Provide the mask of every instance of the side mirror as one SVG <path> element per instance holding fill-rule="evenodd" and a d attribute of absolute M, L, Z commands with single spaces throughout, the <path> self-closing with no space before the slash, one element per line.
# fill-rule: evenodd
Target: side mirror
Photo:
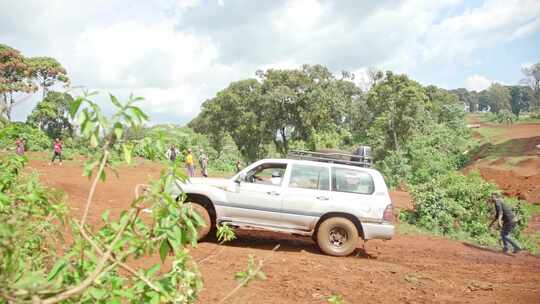
<path fill-rule="evenodd" d="M 235 183 L 239 184 L 243 181 L 245 181 L 246 175 L 245 173 L 241 173 L 235 180 Z"/>

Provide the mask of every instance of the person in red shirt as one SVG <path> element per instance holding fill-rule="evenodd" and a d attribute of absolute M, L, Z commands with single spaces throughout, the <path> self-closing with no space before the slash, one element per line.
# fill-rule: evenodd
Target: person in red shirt
<path fill-rule="evenodd" d="M 18 138 L 16 141 L 16 154 L 20 156 L 23 156 L 25 151 L 25 143 L 23 139 L 22 138 Z"/>
<path fill-rule="evenodd" d="M 59 164 L 62 165 L 62 143 L 59 138 L 56 138 L 54 142 L 54 153 L 51 161 L 49 165 L 53 165 L 52 164 L 55 160 L 57 157 L 59 160 Z"/>

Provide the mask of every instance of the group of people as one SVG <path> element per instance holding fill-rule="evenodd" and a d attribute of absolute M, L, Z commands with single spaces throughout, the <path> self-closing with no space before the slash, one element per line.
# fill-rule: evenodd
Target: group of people
<path fill-rule="evenodd" d="M 53 143 L 53 156 L 49 164 L 50 165 L 52 165 L 57 158 L 59 160 L 59 164 L 62 165 L 62 153 L 63 145 L 62 141 L 58 138 L 56 138 Z M 15 153 L 20 156 L 23 156 L 25 153 L 27 148 L 27 144 L 26 139 L 22 138 L 17 138 L 15 144 Z"/>
<path fill-rule="evenodd" d="M 187 172 L 189 177 L 194 177 L 196 169 L 195 166 L 194 156 L 192 152 L 191 148 L 187 148 L 187 153 L 185 157 L 185 164 Z M 208 162 L 209 160 L 207 155 L 202 148 L 199 153 L 198 161 L 200 170 L 203 177 L 208 177 Z M 166 156 L 170 161 L 175 162 L 180 152 L 175 145 L 171 145 L 166 152 Z"/>

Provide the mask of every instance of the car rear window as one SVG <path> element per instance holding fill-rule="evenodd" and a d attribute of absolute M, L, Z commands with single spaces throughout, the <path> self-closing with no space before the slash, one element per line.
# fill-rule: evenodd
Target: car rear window
<path fill-rule="evenodd" d="M 374 184 L 372 176 L 368 173 L 357 170 L 353 170 L 344 168 L 332 168 L 332 191 L 353 193 L 364 194 L 372 194 L 374 191 Z"/>

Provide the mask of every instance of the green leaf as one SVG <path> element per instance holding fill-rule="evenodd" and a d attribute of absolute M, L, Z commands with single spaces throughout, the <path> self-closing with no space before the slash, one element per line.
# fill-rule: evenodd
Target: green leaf
<path fill-rule="evenodd" d="M 74 118 L 76 113 L 77 113 L 83 100 L 83 98 L 81 97 L 77 97 L 74 101 L 70 102 L 70 106 L 69 111 L 71 117 Z"/>
<path fill-rule="evenodd" d="M 121 109 L 122 107 L 122 106 L 118 100 L 114 95 L 110 94 L 109 93 L 111 101 L 116 107 L 117 107 Z"/>
<path fill-rule="evenodd" d="M 150 277 L 155 275 L 160 268 L 161 266 L 160 264 L 156 264 L 154 265 L 146 271 L 146 276 Z"/>
<path fill-rule="evenodd" d="M 131 160 L 132 146 L 127 144 L 122 144 L 123 154 L 124 154 L 124 158 L 127 164 L 131 164 Z"/>
<path fill-rule="evenodd" d="M 110 210 L 108 209 L 102 214 L 101 218 L 102 217 L 103 222 L 108 223 L 109 221 L 109 216 Z"/>
<path fill-rule="evenodd" d="M 137 117 L 140 122 L 148 120 L 149 117 L 138 107 L 134 106 L 131 106 L 130 109 L 131 109 L 133 114 Z"/>
<path fill-rule="evenodd" d="M 166 258 L 168 254 L 171 250 L 171 249 L 167 240 L 163 240 L 161 243 L 159 251 L 160 252 L 160 256 L 162 263 L 164 263 Z"/>
<path fill-rule="evenodd" d="M 64 270 L 68 263 L 66 259 L 62 258 L 61 259 L 57 261 L 51 270 L 47 278 L 48 281 L 50 281 L 54 280 L 61 271 Z"/>
<path fill-rule="evenodd" d="M 117 139 L 121 139 L 123 134 L 123 127 L 121 123 L 117 122 L 114 125 L 114 132 L 116 136 Z"/>
<path fill-rule="evenodd" d="M 95 133 L 93 133 L 90 137 L 90 143 L 91 147 L 95 148 L 96 147 L 98 146 L 98 139 Z"/>
<path fill-rule="evenodd" d="M 104 290 L 93 287 L 90 287 L 88 290 L 89 294 L 94 298 L 98 300 L 102 300 L 102 299 L 106 298 L 107 294 L 108 293 Z"/>
<path fill-rule="evenodd" d="M 102 170 L 100 173 L 99 179 L 104 182 L 105 180 L 106 182 L 106 175 L 105 170 Z"/>

